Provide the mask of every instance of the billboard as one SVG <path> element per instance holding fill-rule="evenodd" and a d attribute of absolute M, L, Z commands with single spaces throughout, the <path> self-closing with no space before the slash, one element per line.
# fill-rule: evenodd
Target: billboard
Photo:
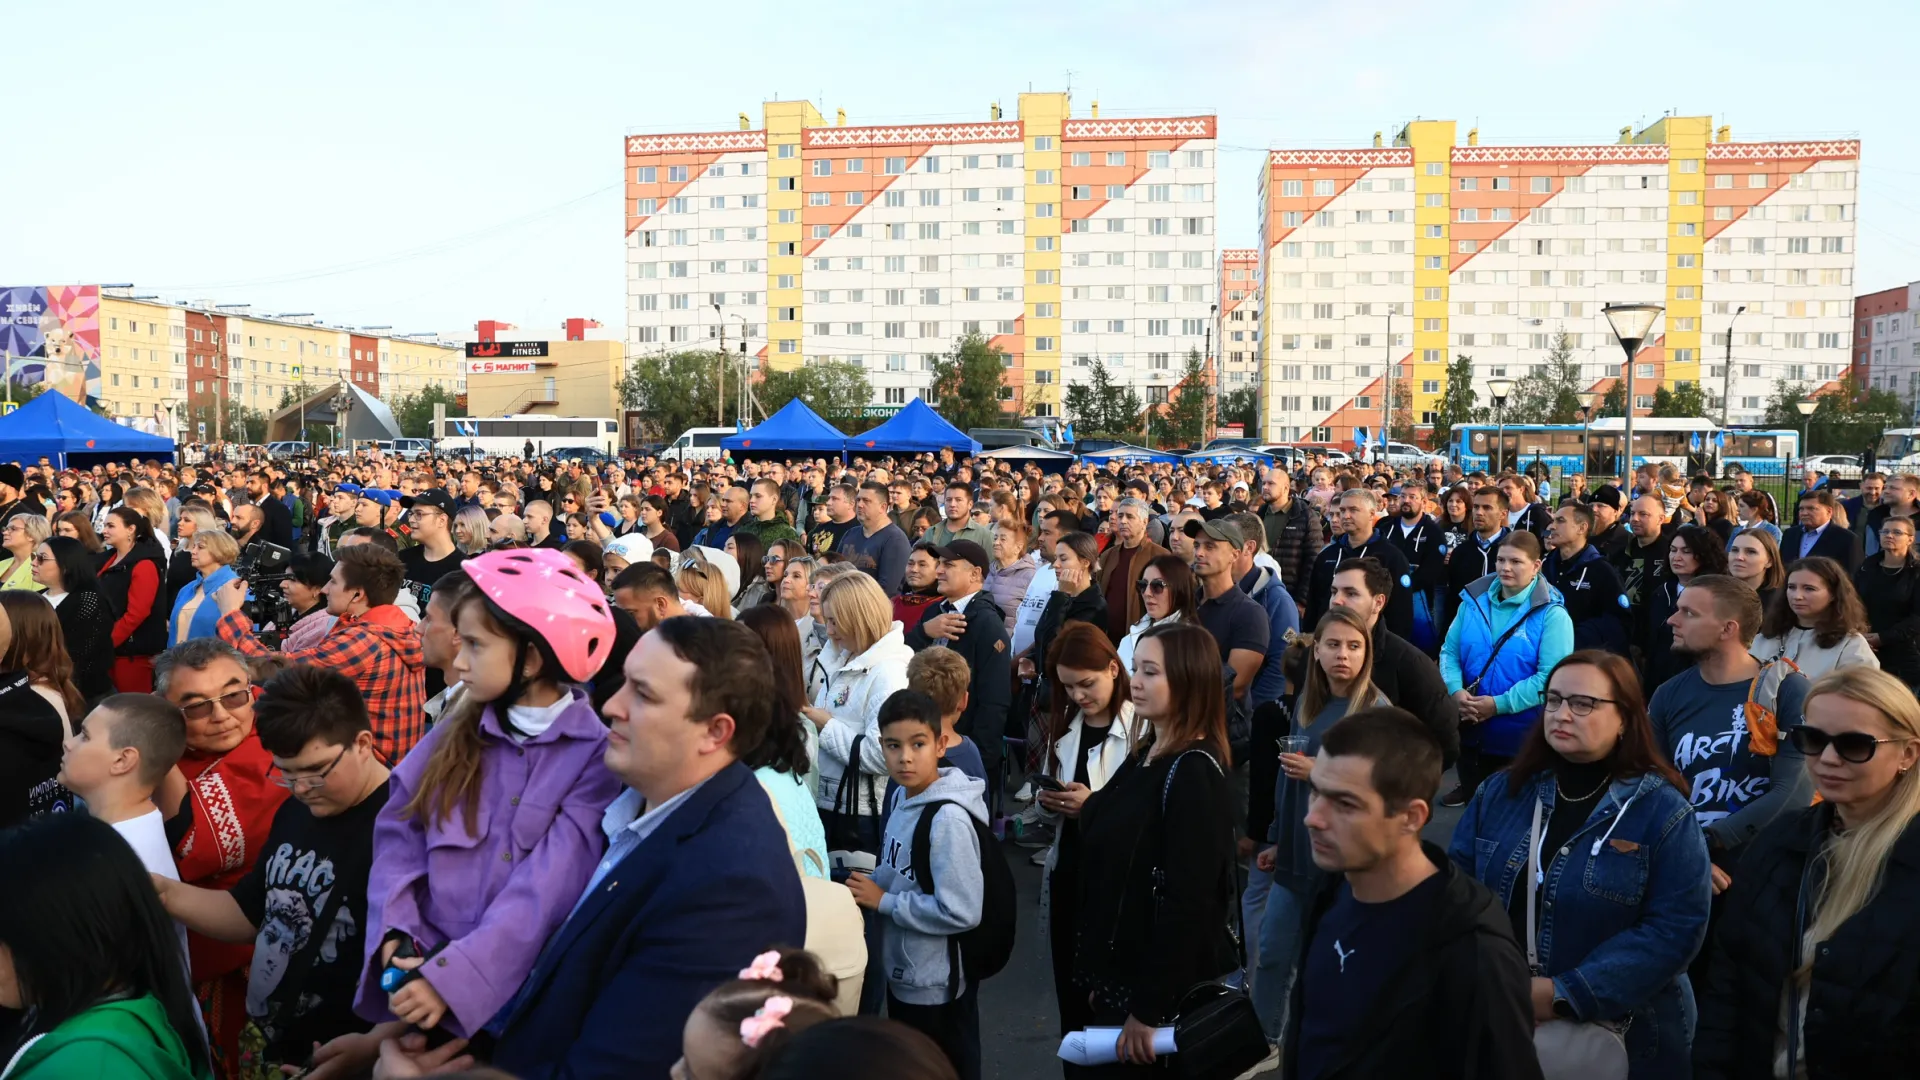
<path fill-rule="evenodd" d="M 0 359 L 5 365 L 6 377 L 23 384 L 46 383 L 78 402 L 92 404 L 99 399 L 101 374 L 100 303 L 99 286 L 92 285 L 0 287 Z"/>
<path fill-rule="evenodd" d="M 534 374 L 540 366 L 533 360 L 468 360 L 463 362 L 463 374 L 470 375 L 525 374 Z"/>

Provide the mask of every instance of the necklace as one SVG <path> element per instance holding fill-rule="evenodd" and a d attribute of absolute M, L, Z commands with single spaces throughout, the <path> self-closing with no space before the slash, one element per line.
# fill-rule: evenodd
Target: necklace
<path fill-rule="evenodd" d="M 1611 776 L 1603 778 L 1599 785 L 1585 795 L 1576 797 L 1567 795 L 1561 785 L 1559 778 L 1556 776 L 1555 784 L 1557 796 L 1562 800 L 1571 803 L 1578 803 L 1590 800 L 1606 788 L 1611 781 Z"/>

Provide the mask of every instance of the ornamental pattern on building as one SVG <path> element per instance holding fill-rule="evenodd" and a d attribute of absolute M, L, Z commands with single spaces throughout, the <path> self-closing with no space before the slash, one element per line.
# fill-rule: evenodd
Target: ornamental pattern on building
<path fill-rule="evenodd" d="M 766 147 L 766 134 L 764 130 L 688 134 L 636 135 L 628 137 L 627 150 L 628 154 L 714 151 L 764 151 Z"/>
<path fill-rule="evenodd" d="M 1794 160 L 1817 159 L 1856 159 L 1860 152 L 1860 143 L 1857 139 L 1801 142 L 1719 143 L 1709 144 L 1707 156 L 1710 160 Z"/>
<path fill-rule="evenodd" d="M 1064 126 L 1064 137 L 1072 139 L 1138 138 L 1147 137 L 1188 137 L 1215 138 L 1215 117 L 1195 117 L 1134 119 L 1069 119 Z"/>
<path fill-rule="evenodd" d="M 1279 166 L 1365 166 L 1369 167 L 1410 166 L 1414 163 L 1412 148 L 1401 147 L 1333 150 L 1276 150 L 1270 152 L 1269 164 Z"/>
<path fill-rule="evenodd" d="M 995 143 L 1018 142 L 1022 137 L 1022 124 L 1016 121 L 993 123 L 936 125 L 847 127 L 836 126 L 807 128 L 804 132 L 805 144 L 808 148 L 918 144 L 945 145 L 969 143 Z"/>
<path fill-rule="evenodd" d="M 1602 144 L 1583 146 L 1458 146 L 1451 148 L 1452 161 L 1456 163 L 1558 163 L 1659 164 L 1669 160 L 1668 146 L 1661 144 Z"/>

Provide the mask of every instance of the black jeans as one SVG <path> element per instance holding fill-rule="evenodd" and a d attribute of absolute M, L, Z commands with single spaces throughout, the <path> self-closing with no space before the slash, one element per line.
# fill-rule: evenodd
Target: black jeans
<path fill-rule="evenodd" d="M 1462 745 L 1456 772 L 1461 786 L 1470 797 L 1489 776 L 1510 764 L 1513 757 L 1482 753 L 1479 748 Z"/>
<path fill-rule="evenodd" d="M 920 1031 L 934 1040 L 950 1060 L 961 1080 L 981 1080 L 980 1032 L 977 983 L 969 984 L 957 1000 L 938 1005 L 914 1005 L 901 1002 L 888 990 L 886 998 L 888 1017 Z"/>

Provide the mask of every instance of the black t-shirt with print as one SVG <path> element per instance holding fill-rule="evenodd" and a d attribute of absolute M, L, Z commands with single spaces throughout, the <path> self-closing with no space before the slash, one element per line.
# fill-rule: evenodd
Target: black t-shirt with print
<path fill-rule="evenodd" d="M 1295 1077 L 1305 1080 L 1317 1080 L 1377 1008 L 1381 993 L 1403 966 L 1428 920 L 1427 913 L 1443 891 L 1445 876 L 1437 872 L 1394 900 L 1372 904 L 1356 901 L 1346 883 L 1339 884 L 1336 898 L 1319 923 L 1301 959 L 1302 999 L 1308 1003 L 1301 1020 Z"/>
<path fill-rule="evenodd" d="M 457 547 L 446 557 L 439 560 L 430 560 L 424 546 L 416 545 L 400 552 L 400 558 L 404 568 L 405 587 L 414 593 L 423 613 L 434 587 L 443 576 L 459 569 L 468 556 Z"/>
<path fill-rule="evenodd" d="M 371 1028 L 352 1011 L 365 952 L 366 912 L 375 820 L 390 792 L 384 784 L 359 804 L 336 816 L 317 817 L 298 799 L 288 798 L 277 812 L 254 869 L 229 891 L 245 915 L 258 928 L 246 1003 L 249 1020 L 264 1036 L 267 1062 L 298 1065 L 306 1059 L 314 1043 Z"/>

